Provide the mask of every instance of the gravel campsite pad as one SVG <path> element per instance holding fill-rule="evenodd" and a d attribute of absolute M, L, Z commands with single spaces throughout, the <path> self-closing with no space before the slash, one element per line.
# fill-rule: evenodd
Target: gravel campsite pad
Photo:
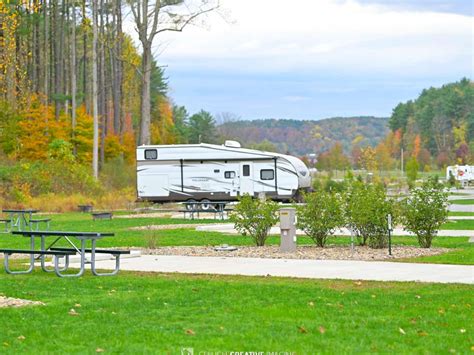
<path fill-rule="evenodd" d="M 17 308 L 20 307 L 34 305 L 46 305 L 42 302 L 38 301 L 33 301 L 21 299 L 5 297 L 6 296 L 0 296 L 0 308 L 13 307 Z"/>
<path fill-rule="evenodd" d="M 193 247 L 162 247 L 155 249 L 142 249 L 142 254 L 161 255 L 201 256 L 245 257 L 256 258 L 291 259 L 342 260 L 388 260 L 402 258 L 407 258 L 436 255 L 447 252 L 451 249 L 445 248 L 435 248 L 425 249 L 417 247 L 405 246 L 397 246 L 392 248 L 392 256 L 388 256 L 388 249 L 373 249 L 366 247 L 356 246 L 353 254 L 349 247 L 332 246 L 321 248 L 314 246 L 299 246 L 296 252 L 290 253 L 281 253 L 278 246 L 253 247 L 249 246 L 239 246 L 237 250 L 233 251 L 215 251 L 213 246 L 203 247 L 195 246 Z"/>

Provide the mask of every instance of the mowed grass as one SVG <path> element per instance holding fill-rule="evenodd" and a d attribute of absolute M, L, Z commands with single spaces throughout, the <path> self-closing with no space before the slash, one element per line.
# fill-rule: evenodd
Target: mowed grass
<path fill-rule="evenodd" d="M 474 216 L 474 212 L 449 212 L 449 216 Z"/>
<path fill-rule="evenodd" d="M 94 353 L 102 350 L 108 353 L 159 353 L 180 354 L 183 347 L 194 348 L 194 353 L 223 351 L 321 353 L 470 353 L 474 345 L 472 286 L 382 282 L 330 281 L 253 277 L 133 273 L 124 271 L 115 277 L 93 277 L 88 274 L 80 279 L 60 279 L 53 275 L 38 272 L 28 275 L 9 276 L 0 266 L 0 293 L 7 296 L 42 301 L 47 305 L 21 308 L 0 308 L 0 352 L 9 354 L 24 353 Z"/>
<path fill-rule="evenodd" d="M 442 226 L 441 229 L 450 230 L 474 230 L 474 220 L 450 220 Z"/>
<path fill-rule="evenodd" d="M 474 199 L 458 199 L 454 200 L 449 200 L 450 204 L 465 205 L 474 205 Z"/>
<path fill-rule="evenodd" d="M 139 218 L 103 220 L 92 221 L 90 214 L 70 213 L 64 214 L 52 215 L 51 230 L 110 232 L 114 232 L 115 236 L 101 239 L 98 243 L 98 247 L 141 248 L 146 248 L 150 245 L 149 241 L 153 238 L 153 244 L 159 247 L 172 246 L 212 246 L 226 244 L 241 246 L 254 245 L 249 237 L 214 232 L 196 231 L 194 227 L 160 230 L 130 230 L 130 228 L 154 225 L 166 225 L 219 223 L 219 221 L 211 220 L 191 220 L 164 218 Z M 469 243 L 469 238 L 459 237 L 454 238 L 446 237 L 436 237 L 433 242 L 433 247 L 451 248 L 453 251 L 441 255 L 408 259 L 404 261 L 430 263 L 461 264 L 474 264 L 474 243 Z M 0 248 L 29 248 L 29 238 L 0 234 Z M 474 221 L 457 220 L 447 223 L 443 228 L 452 229 L 474 229 Z M 394 236 L 393 245 L 402 245 L 419 246 L 415 237 L 400 237 Z M 350 237 L 330 237 L 328 245 L 350 246 Z M 315 245 L 308 236 L 298 236 L 298 245 Z M 273 235 L 268 238 L 266 245 L 279 245 L 280 237 Z M 53 238 L 47 238 L 47 244 L 53 241 Z M 36 239 L 37 248 L 39 248 L 39 239 Z M 59 245 L 66 245 L 63 240 Z"/>

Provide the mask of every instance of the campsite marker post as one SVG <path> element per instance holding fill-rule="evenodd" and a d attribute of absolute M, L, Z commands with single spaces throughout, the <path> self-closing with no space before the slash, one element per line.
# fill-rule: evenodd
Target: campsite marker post
<path fill-rule="evenodd" d="M 391 240 L 392 222 L 392 215 L 390 214 L 389 213 L 387 217 L 388 223 L 388 239 L 389 253 L 390 257 L 392 255 L 391 244 Z"/>

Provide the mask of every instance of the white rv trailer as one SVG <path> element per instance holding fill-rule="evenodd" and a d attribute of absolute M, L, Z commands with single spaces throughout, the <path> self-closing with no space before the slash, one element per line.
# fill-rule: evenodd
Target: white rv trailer
<path fill-rule="evenodd" d="M 474 182 L 474 166 L 464 165 L 457 165 L 453 166 L 448 166 L 447 169 L 446 175 L 446 179 L 449 180 L 451 175 L 454 176 L 455 180 L 456 180 L 462 183 L 460 184 L 466 185 L 472 182 Z"/>
<path fill-rule="evenodd" d="M 199 201 L 203 202 L 214 201 L 234 201 L 244 194 L 255 196 L 262 192 L 272 199 L 280 201 L 287 201 L 293 198 L 298 198 L 301 190 L 308 190 L 311 185 L 311 178 L 308 168 L 301 160 L 293 156 L 242 148 L 238 142 L 226 141 L 225 145 L 197 144 L 171 145 L 145 145 L 137 147 L 137 192 L 139 200 L 157 202 Z"/>

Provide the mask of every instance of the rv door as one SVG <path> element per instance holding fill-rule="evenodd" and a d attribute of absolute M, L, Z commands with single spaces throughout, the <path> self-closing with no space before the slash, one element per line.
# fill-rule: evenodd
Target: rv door
<path fill-rule="evenodd" d="M 251 196 L 255 195 L 254 194 L 253 169 L 253 166 L 252 162 L 244 162 L 240 164 L 240 195 L 248 194 Z"/>

